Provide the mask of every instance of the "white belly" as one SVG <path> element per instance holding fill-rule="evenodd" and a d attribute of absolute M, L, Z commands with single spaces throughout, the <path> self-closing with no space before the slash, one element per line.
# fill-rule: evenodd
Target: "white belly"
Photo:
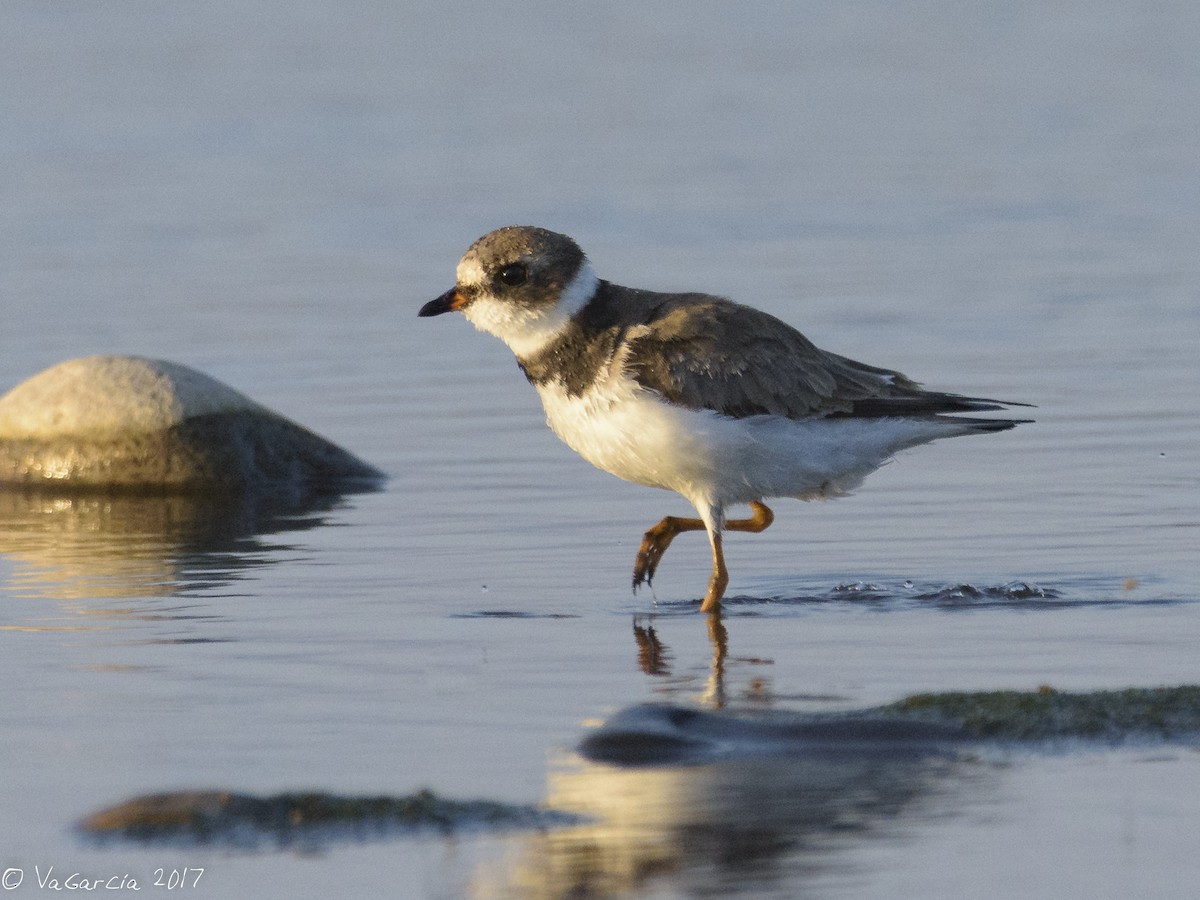
<path fill-rule="evenodd" d="M 727 505 L 772 497 L 816 498 L 833 496 L 851 490 L 899 449 L 953 434 L 957 430 L 935 422 L 901 419 L 815 419 L 791 420 L 769 415 L 736 419 L 704 410 L 689 410 L 666 403 L 659 396 L 623 381 L 594 389 L 581 397 L 570 397 L 556 385 L 542 385 L 539 390 L 551 429 L 569 446 L 594 465 L 628 481 L 678 491 L 698 507 Z"/>

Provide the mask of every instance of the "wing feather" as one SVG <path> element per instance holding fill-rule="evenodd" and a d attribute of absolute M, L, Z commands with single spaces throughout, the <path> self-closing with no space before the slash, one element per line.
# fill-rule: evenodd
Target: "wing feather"
<path fill-rule="evenodd" d="M 625 335 L 630 344 L 622 362 L 636 382 L 678 404 L 695 409 L 710 409 L 735 418 L 766 413 L 788 417 L 932 415 L 953 412 L 992 410 L 1015 404 L 929 391 L 899 372 L 868 365 L 819 349 L 800 332 L 771 315 L 721 298 L 701 294 L 671 295 L 612 288 L 626 292 L 625 307 L 635 303 L 645 311 L 640 323 Z"/>

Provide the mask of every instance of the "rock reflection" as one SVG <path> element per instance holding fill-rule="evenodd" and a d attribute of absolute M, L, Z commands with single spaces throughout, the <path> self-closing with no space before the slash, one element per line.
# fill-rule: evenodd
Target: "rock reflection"
<path fill-rule="evenodd" d="M 260 564 L 265 545 L 258 538 L 271 533 L 306 530 L 320 524 L 322 514 L 338 503 L 335 495 L 298 500 L 292 497 L 265 496 L 143 495 L 0 490 L 0 554 L 9 560 L 13 569 L 5 591 L 8 596 L 73 600 L 174 595 L 192 588 L 209 587 L 236 579 L 238 570 Z"/>

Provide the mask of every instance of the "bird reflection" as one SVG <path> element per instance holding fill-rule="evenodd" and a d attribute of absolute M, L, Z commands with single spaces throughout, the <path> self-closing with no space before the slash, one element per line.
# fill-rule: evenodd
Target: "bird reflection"
<path fill-rule="evenodd" d="M 711 665 L 701 700 L 703 705 L 713 708 L 723 708 L 727 701 L 725 680 L 728 651 L 728 633 L 719 610 L 706 614 L 707 632 L 712 652 Z M 659 678 L 671 676 L 673 655 L 660 638 L 653 624 L 646 622 L 642 616 L 635 616 L 633 622 L 633 632 L 637 648 L 638 667 L 646 675 Z"/>
<path fill-rule="evenodd" d="M 848 863 L 846 851 L 897 820 L 920 818 L 920 798 L 946 789 L 960 767 L 953 759 L 867 751 L 860 744 L 813 756 L 800 749 L 778 755 L 750 752 L 707 763 L 624 765 L 575 758 L 550 772 L 546 806 L 583 817 L 582 824 L 527 833 L 501 861 L 481 865 L 472 878 L 470 895 L 478 900 L 522 897 L 531 900 L 567 900 L 571 898 L 645 896 L 667 885 L 672 896 L 748 896 L 744 889 L 764 877 L 800 886 L 823 870 Z"/>
<path fill-rule="evenodd" d="M 775 707 L 768 678 L 748 677 L 744 686 L 727 685 L 728 670 L 738 674 L 770 660 L 729 655 L 729 634 L 719 612 L 706 619 L 712 661 L 697 700 L 637 703 L 615 713 L 588 731 L 575 755 L 550 770 L 545 807 L 579 816 L 582 822 L 522 836 L 502 862 L 481 865 L 470 882 L 474 898 L 534 898 L 560 900 L 581 897 L 641 896 L 666 883 L 678 896 L 743 896 L 746 883 L 766 873 L 800 886 L 817 871 L 841 864 L 840 853 L 895 820 L 920 816 L 920 799 L 938 791 L 961 771 L 958 731 L 935 724 L 892 721 L 884 717 L 834 718 Z M 636 616 L 632 622 L 639 670 L 655 679 L 656 693 L 694 692 L 702 679 L 687 673 L 658 633 L 672 617 Z"/>
<path fill-rule="evenodd" d="M 639 667 L 646 675 L 655 676 L 665 676 L 670 674 L 669 663 L 670 655 L 666 648 L 659 639 L 653 625 L 642 626 L 635 616 L 633 623 L 633 630 L 638 649 L 638 661 Z"/>
<path fill-rule="evenodd" d="M 725 681 L 725 665 L 728 649 L 728 633 L 721 619 L 720 609 L 718 608 L 707 614 L 707 630 L 713 653 L 711 671 L 703 699 L 706 704 L 714 708 L 723 708 L 726 702 Z"/>

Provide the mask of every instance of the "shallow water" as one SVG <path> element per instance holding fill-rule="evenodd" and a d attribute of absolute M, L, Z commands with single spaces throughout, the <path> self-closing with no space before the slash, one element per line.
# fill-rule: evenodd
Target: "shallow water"
<path fill-rule="evenodd" d="M 1200 21 L 1190 5 L 1092 4 L 951 9 L 913 4 L 700 6 L 686 19 L 667 3 L 416 9 L 266 1 L 216 6 L 10 4 L 0 47 L 1 390 L 74 355 L 129 352 L 171 359 L 203 370 L 350 449 L 392 476 L 383 492 L 346 496 L 317 509 L 209 511 L 185 504 L 0 497 L 0 869 L 21 869 L 30 895 L 38 872 L 153 875 L 156 868 L 205 867 L 196 895 L 562 896 L 585 881 L 596 896 L 1183 897 L 1193 894 L 1200 758 L 1188 745 L 1077 748 L 887 770 L 813 802 L 790 791 L 797 773 L 778 764 L 614 769 L 573 756 L 590 724 L 645 699 L 740 709 L 836 710 L 885 703 L 915 691 L 1053 687 L 1077 691 L 1197 682 L 1200 515 L 1200 181 L 1194 164 L 1200 124 Z M 640 532 L 684 501 L 597 473 L 555 441 L 505 347 L 452 318 L 417 320 L 416 309 L 450 285 L 457 256 L 484 230 L 514 221 L 542 224 L 577 236 L 603 277 L 642 287 L 720 291 L 778 314 L 833 351 L 903 371 L 933 387 L 1037 403 L 1036 422 L 1007 433 L 919 448 L 876 473 L 856 496 L 828 504 L 779 503 L 771 530 L 726 541 L 731 579 L 722 665 L 694 604 L 710 565 L 702 538 L 679 538 L 649 593 L 627 589 Z M 142 793 L 178 789 L 409 794 L 425 786 L 447 797 L 580 806 L 602 817 L 571 829 L 333 844 L 318 855 L 89 845 L 71 827 L 86 813 Z"/>

